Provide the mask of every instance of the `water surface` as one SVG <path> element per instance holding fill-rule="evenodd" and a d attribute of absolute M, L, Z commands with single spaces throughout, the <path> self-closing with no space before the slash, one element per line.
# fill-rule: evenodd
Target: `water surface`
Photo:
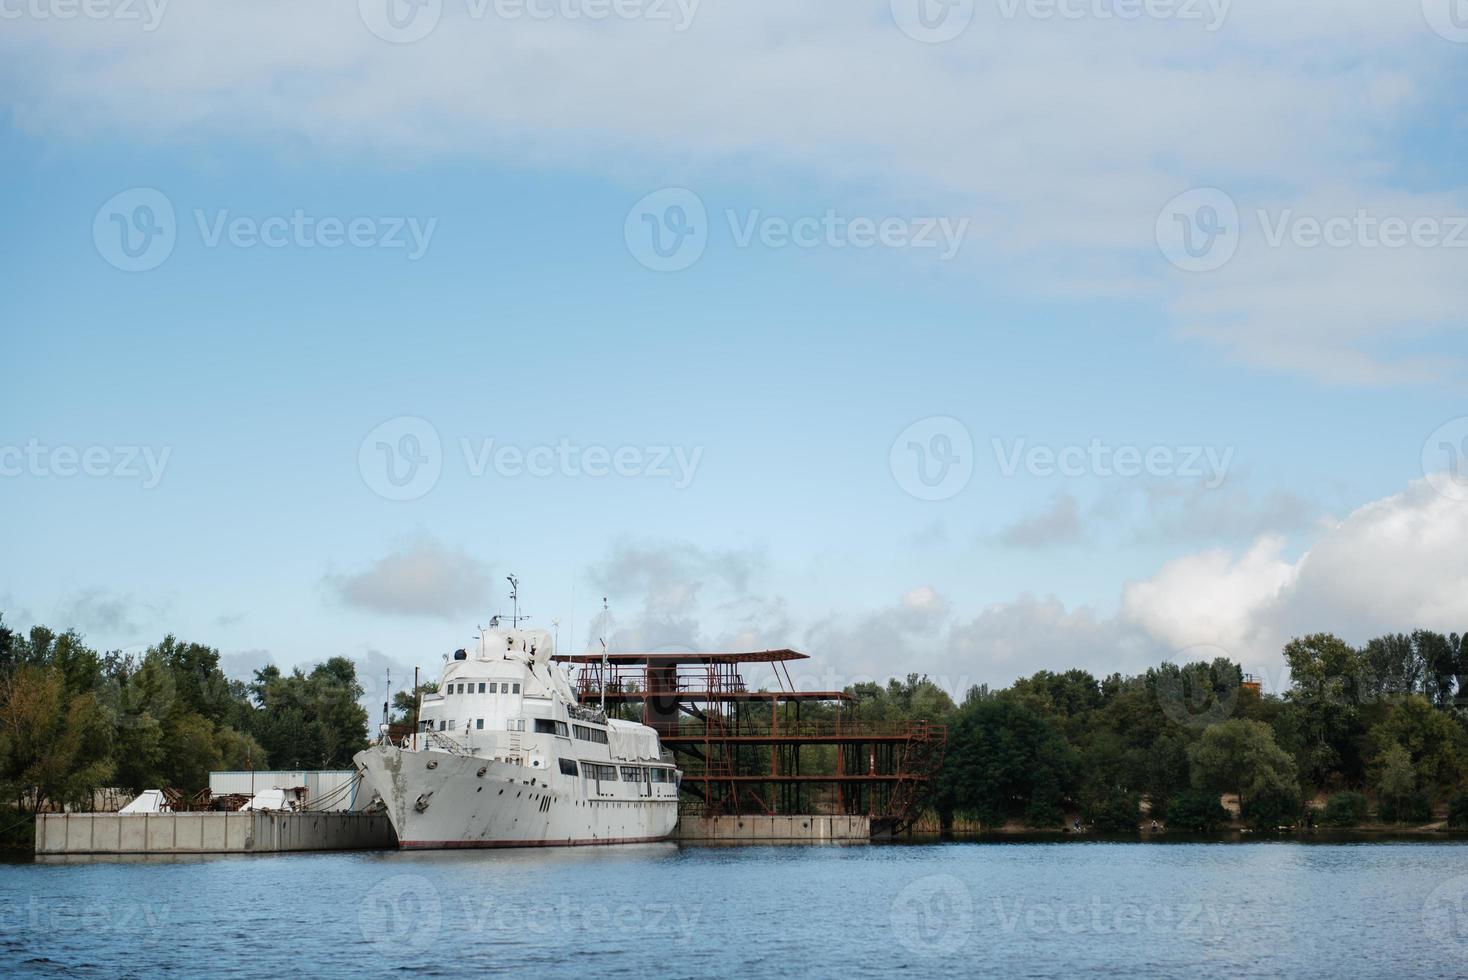
<path fill-rule="evenodd" d="M 564 977 L 804 975 L 838 977 L 957 975 L 1054 978 L 1096 975 L 1155 977 L 1389 976 L 1460 977 L 1468 973 L 1468 845 L 1447 843 L 1270 844 L 960 843 L 908 846 L 681 848 L 671 845 L 536 851 L 299 854 L 175 859 L 99 859 L 0 866 L 0 959 L 5 973 L 65 977 L 177 975 L 249 976 L 344 975 L 435 977 L 493 974 Z"/>

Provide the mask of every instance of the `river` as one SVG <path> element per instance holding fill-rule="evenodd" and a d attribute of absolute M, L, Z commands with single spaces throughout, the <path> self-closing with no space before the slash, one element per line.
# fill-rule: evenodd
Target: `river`
<path fill-rule="evenodd" d="M 344 853 L 0 864 L 0 956 L 5 973 L 65 977 L 172 974 L 254 978 L 337 976 L 473 977 L 490 973 L 542 977 L 874 976 L 1161 977 L 1460 977 L 1468 973 L 1468 845 L 1457 843 L 1260 843 L 963 843 L 875 846 L 709 848 L 662 845 L 591 849 L 413 853 Z"/>

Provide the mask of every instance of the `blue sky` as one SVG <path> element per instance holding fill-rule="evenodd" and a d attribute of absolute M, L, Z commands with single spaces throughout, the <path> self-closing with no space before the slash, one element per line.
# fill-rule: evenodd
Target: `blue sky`
<path fill-rule="evenodd" d="M 450 3 L 433 33 L 406 45 L 376 38 L 354 5 L 165 8 L 157 27 L 24 16 L 5 25 L 0 153 L 5 179 L 3 446 L 105 450 L 105 475 L 67 475 L 65 463 L 17 464 L 0 479 L 5 549 L 0 599 L 8 623 L 77 627 L 99 646 L 137 648 L 170 631 L 219 646 L 237 667 L 351 654 L 368 669 L 434 664 L 504 603 L 504 575 L 517 572 L 538 626 L 557 618 L 584 645 L 601 595 L 611 596 L 620 646 L 796 646 L 842 680 L 925 669 L 1000 684 L 1044 666 L 1130 671 L 1209 643 L 1267 672 L 1294 631 L 1468 628 L 1465 503 L 1428 477 L 1452 462 L 1436 447 L 1468 436 L 1462 369 L 1468 250 L 1448 243 L 1468 205 L 1462 170 L 1465 45 L 1433 31 L 1430 6 L 1233 4 L 1217 32 L 1175 21 L 1107 22 L 1099 0 L 1064 22 L 984 11 L 941 45 L 904 34 L 893 4 L 699 6 L 686 31 L 647 21 L 485 21 Z M 473 473 L 484 440 L 517 448 L 626 449 L 630 475 Z M 1089 447 L 1171 454 L 1157 473 L 1003 471 L 1005 453 Z M 1197 188 L 1185 220 L 1219 201 L 1238 209 L 1217 268 L 1179 268 L 1168 203 Z M 424 420 L 438 441 L 436 481 L 411 500 L 385 500 L 380 435 L 396 453 L 406 418 Z M 964 224 L 956 249 L 852 244 L 850 232 L 782 245 L 781 222 L 821 229 L 828 213 L 913 236 Z M 1341 247 L 1312 247 L 1296 219 L 1348 219 L 1360 212 L 1417 223 L 1442 238 L 1383 249 L 1353 221 Z M 704 247 L 685 269 L 655 271 L 641 228 L 679 226 L 666 204 L 696 202 Z M 172 210 L 172 249 L 144 271 L 125 271 L 120 234 L 157 193 Z M 905 430 L 928 452 L 957 430 L 972 477 L 924 501 Z M 279 248 L 251 242 L 254 229 L 297 216 L 362 227 L 366 245 L 329 247 L 288 229 Z M 1217 480 L 1179 462 L 1228 458 Z M 167 461 L 150 486 L 143 449 Z M 141 475 L 112 473 L 135 448 Z M 1265 240 L 1273 221 L 1290 230 L 1283 246 Z"/>

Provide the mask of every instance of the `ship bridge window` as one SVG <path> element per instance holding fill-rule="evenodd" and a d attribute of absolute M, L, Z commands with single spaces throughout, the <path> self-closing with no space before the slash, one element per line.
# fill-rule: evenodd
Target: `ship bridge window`
<path fill-rule="evenodd" d="M 476 720 L 475 726 L 476 730 L 483 730 L 484 726 L 484 719 L 481 718 Z"/>
<path fill-rule="evenodd" d="M 608 737 L 605 730 L 599 729 L 584 725 L 576 724 L 572 726 L 574 734 L 577 739 L 603 744 L 608 744 Z"/>
<path fill-rule="evenodd" d="M 642 767 L 628 766 L 621 766 L 621 776 L 623 781 L 636 782 L 641 782 L 645 779 Z"/>
<path fill-rule="evenodd" d="M 561 773 L 572 777 L 579 775 L 576 761 L 563 758 L 559 758 L 559 764 Z"/>
<path fill-rule="evenodd" d="M 615 766 L 583 761 L 581 765 L 584 773 L 587 778 L 599 780 L 617 780 L 617 770 Z"/>
<path fill-rule="evenodd" d="M 443 719 L 439 721 L 439 726 L 438 730 L 441 732 L 446 730 L 446 723 Z"/>
<path fill-rule="evenodd" d="M 488 686 L 488 693 L 498 693 L 498 689 L 499 685 L 495 682 L 491 682 Z"/>
<path fill-rule="evenodd" d="M 486 683 L 481 681 L 478 685 L 478 693 L 486 693 Z"/>
<path fill-rule="evenodd" d="M 513 683 L 512 687 L 513 687 L 512 693 L 517 694 L 521 693 L 521 687 L 520 683 Z"/>
<path fill-rule="evenodd" d="M 567 723 L 550 719 L 535 719 L 534 724 L 534 729 L 536 733 L 552 734 L 564 737 L 569 737 L 569 732 Z"/>

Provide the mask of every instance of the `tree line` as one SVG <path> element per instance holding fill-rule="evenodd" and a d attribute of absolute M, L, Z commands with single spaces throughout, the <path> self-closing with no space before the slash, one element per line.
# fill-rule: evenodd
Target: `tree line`
<path fill-rule="evenodd" d="M 1016 822 L 1039 828 L 1058 827 L 1070 814 L 1101 830 L 1135 830 L 1141 821 L 1154 819 L 1173 829 L 1213 830 L 1234 817 L 1219 802 L 1226 794 L 1237 800 L 1239 820 L 1261 829 L 1299 825 L 1426 824 L 1445 816 L 1452 826 L 1468 830 L 1468 793 L 1464 793 L 1468 746 L 1468 635 L 1419 631 L 1380 637 L 1357 648 L 1328 633 L 1295 638 L 1282 651 L 1292 679 L 1286 691 L 1265 694 L 1247 683 L 1241 666 L 1225 658 L 1182 665 L 1165 663 L 1141 675 L 1096 677 L 1084 670 L 1041 671 L 1002 690 L 972 688 L 958 705 L 926 677 L 849 687 L 864 718 L 926 718 L 948 724 L 946 759 L 933 787 L 931 805 L 944 827 L 965 820 L 992 828 Z"/>
<path fill-rule="evenodd" d="M 327 769 L 351 768 L 351 756 L 366 745 L 367 712 L 357 703 L 363 692 L 350 659 L 335 656 L 309 670 L 285 673 L 273 665 L 254 672 L 251 682 L 228 678 L 220 668 L 217 649 L 168 636 L 139 655 L 90 649 L 75 631 L 58 633 L 39 625 L 24 634 L 8 629 L 0 617 L 0 798 L 23 818 L 48 807 L 89 805 L 97 789 L 115 786 L 135 793 L 149 788 L 175 788 L 191 793 L 206 787 L 210 770 Z"/>

